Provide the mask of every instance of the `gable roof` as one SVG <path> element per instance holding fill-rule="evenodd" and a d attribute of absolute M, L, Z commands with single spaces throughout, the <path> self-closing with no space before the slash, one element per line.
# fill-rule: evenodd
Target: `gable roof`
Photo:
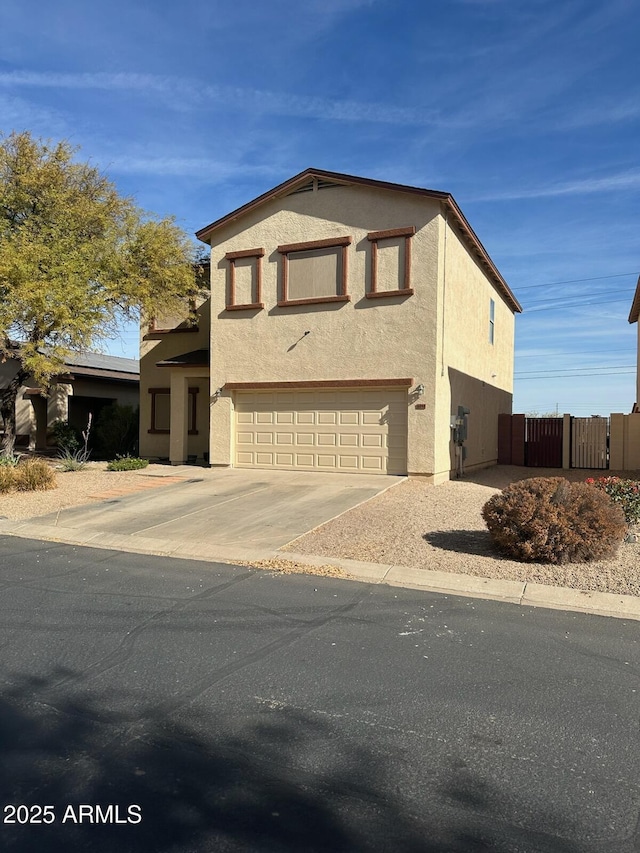
<path fill-rule="evenodd" d="M 223 226 L 241 217 L 273 199 L 312 188 L 313 182 L 317 181 L 319 187 L 335 185 L 359 185 L 397 192 L 419 195 L 439 201 L 445 206 L 451 222 L 457 226 L 466 245 L 478 261 L 512 310 L 518 313 L 522 312 L 522 308 L 458 206 L 451 194 L 444 192 L 312 168 L 308 168 L 296 175 L 196 232 L 196 237 L 206 243 L 210 243 L 210 239 L 213 233 Z"/>
<path fill-rule="evenodd" d="M 640 316 L 640 276 L 637 283 L 635 294 L 632 305 L 628 319 L 629 323 L 634 323 L 638 321 Z"/>

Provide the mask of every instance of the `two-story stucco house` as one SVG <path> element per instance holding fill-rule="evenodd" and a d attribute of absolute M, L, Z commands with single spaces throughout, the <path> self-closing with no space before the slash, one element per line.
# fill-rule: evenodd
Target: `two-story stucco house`
<path fill-rule="evenodd" d="M 174 464 L 201 457 L 212 465 L 335 472 L 425 475 L 437 483 L 456 469 L 456 451 L 451 424 L 460 407 L 468 409 L 465 470 L 496 463 L 498 414 L 511 411 L 514 346 L 514 315 L 521 307 L 450 194 L 314 169 L 308 169 L 199 231 L 197 237 L 211 246 L 211 296 L 199 309 L 199 324 L 192 327 L 164 323 L 144 334 L 141 353 L 141 454 L 169 458 Z"/>

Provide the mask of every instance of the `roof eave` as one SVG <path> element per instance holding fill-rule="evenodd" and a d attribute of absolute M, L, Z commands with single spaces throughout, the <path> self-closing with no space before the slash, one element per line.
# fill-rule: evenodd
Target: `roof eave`
<path fill-rule="evenodd" d="M 630 324 L 634 323 L 638 321 L 640 317 L 640 277 L 639 277 L 636 288 L 633 301 L 628 320 Z"/>

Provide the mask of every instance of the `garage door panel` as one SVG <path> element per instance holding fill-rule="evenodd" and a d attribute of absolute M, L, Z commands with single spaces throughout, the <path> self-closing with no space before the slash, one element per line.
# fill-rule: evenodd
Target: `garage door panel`
<path fill-rule="evenodd" d="M 321 425 L 336 425 L 338 418 L 337 412 L 333 412 L 318 411 L 317 423 Z"/>
<path fill-rule="evenodd" d="M 331 468 L 335 469 L 337 466 L 337 457 L 332 455 L 319 454 L 317 458 L 317 462 L 319 467 L 326 468 Z"/>
<path fill-rule="evenodd" d="M 313 468 L 315 460 L 313 454 L 296 454 L 296 464 L 298 467 L 309 468 Z"/>
<path fill-rule="evenodd" d="M 339 425 L 359 425 L 360 421 L 360 413 L 355 411 L 344 411 L 339 413 Z"/>
<path fill-rule="evenodd" d="M 383 440 L 384 436 L 380 435 L 362 435 L 362 446 L 368 448 L 374 447 L 383 448 Z"/>
<path fill-rule="evenodd" d="M 309 433 L 296 433 L 295 438 L 296 444 L 301 445 L 314 445 L 314 435 Z"/>
<path fill-rule="evenodd" d="M 337 389 L 325 391 L 239 392 L 236 396 L 235 464 L 241 467 L 270 467 L 308 470 L 406 474 L 407 396 L 405 390 L 387 389 Z"/>
<path fill-rule="evenodd" d="M 317 442 L 319 446 L 335 446 L 337 442 L 337 437 L 335 434 L 327 433 L 319 433 L 317 436 Z"/>

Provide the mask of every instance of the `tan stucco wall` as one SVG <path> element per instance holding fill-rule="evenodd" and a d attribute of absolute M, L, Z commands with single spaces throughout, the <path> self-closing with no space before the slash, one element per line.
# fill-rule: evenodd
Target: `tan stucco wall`
<path fill-rule="evenodd" d="M 497 413 L 510 412 L 513 389 L 513 373 L 515 317 L 480 265 L 469 252 L 456 229 L 442 218 L 440 234 L 440 259 L 438 289 L 438 304 L 437 357 L 435 375 L 435 392 L 436 424 L 434 473 L 439 480 L 449 476 L 452 453 L 450 418 L 460 404 L 470 409 L 466 467 L 470 468 L 493 463 L 497 458 Z M 491 298 L 495 304 L 494 343 L 489 342 L 489 307 Z M 459 381 L 461 376 L 472 377 L 481 383 Z"/>
<path fill-rule="evenodd" d="M 639 407 L 640 405 L 640 322 L 637 322 L 637 363 L 636 386 L 636 397 L 635 401 Z"/>
<path fill-rule="evenodd" d="M 436 300 L 439 202 L 429 199 L 369 188 L 343 187 L 296 194 L 268 202 L 259 209 L 216 232 L 212 250 L 212 281 L 211 390 L 232 382 L 400 378 L 407 377 L 425 385 L 426 410 L 409 409 L 408 470 L 427 473 L 433 467 L 434 390 L 436 343 Z M 281 265 L 277 245 L 349 235 L 353 239 L 348 251 L 350 302 L 277 308 Z M 412 240 L 411 286 L 416 290 L 414 296 L 372 300 L 364 298 L 370 272 L 371 245 L 367 232 L 414 225 L 417 231 Z M 264 247 L 262 311 L 225 312 L 228 265 L 225 252 Z M 232 457 L 232 391 L 214 403 L 211 414 L 211 464 L 230 465 Z M 393 282 L 380 280 L 378 290 L 397 288 L 397 271 Z"/>
<path fill-rule="evenodd" d="M 210 328 L 210 313 L 208 299 L 198 307 L 198 331 L 180 332 L 163 335 L 151 340 L 143 340 L 147 332 L 147 327 L 142 329 L 140 348 L 140 456 L 152 458 L 170 458 L 170 436 L 166 434 L 148 434 L 151 423 L 151 398 L 149 388 L 170 388 L 172 370 L 168 368 L 159 368 L 155 366 L 157 362 L 183 353 L 209 348 Z M 190 376 L 189 386 L 199 388 L 196 412 L 196 421 L 197 435 L 189 435 L 187 441 L 187 450 L 189 455 L 196 454 L 201 460 L 209 448 L 209 379 L 202 377 L 202 370 L 187 371 L 185 375 Z"/>

